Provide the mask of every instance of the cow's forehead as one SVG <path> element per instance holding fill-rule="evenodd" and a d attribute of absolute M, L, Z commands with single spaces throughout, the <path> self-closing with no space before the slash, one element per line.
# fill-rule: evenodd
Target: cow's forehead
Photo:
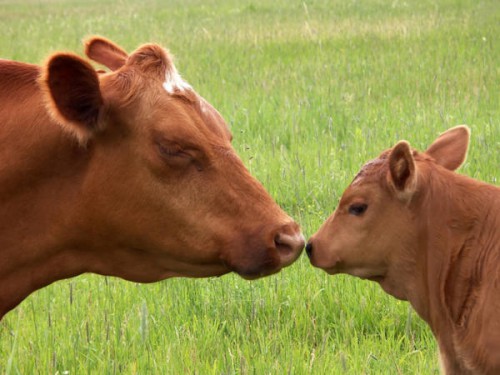
<path fill-rule="evenodd" d="M 185 116 L 189 116 L 190 111 L 197 113 L 202 122 L 196 121 L 190 121 L 192 126 L 198 127 L 205 135 L 211 134 L 218 138 L 230 141 L 232 137 L 228 127 L 223 118 L 215 108 L 195 91 L 189 83 L 181 77 L 169 54 L 166 50 L 166 54 L 169 63 L 164 65 L 165 73 L 161 82 L 161 90 L 165 93 L 165 97 L 176 98 L 182 99 L 182 102 L 166 100 L 171 103 L 168 107 L 172 111 L 171 105 L 180 105 L 190 109 L 186 111 L 182 110 L 179 113 L 179 119 L 178 123 L 182 124 L 185 120 L 189 121 Z M 145 97 L 145 91 L 149 90 L 150 80 L 134 79 L 134 74 L 120 74 L 110 73 L 111 83 L 116 83 L 120 90 L 125 90 L 132 93 L 129 95 L 122 95 L 119 100 L 124 98 L 128 98 L 127 103 L 133 106 L 134 99 Z M 156 90 L 152 90 L 151 103 L 158 103 L 158 98 Z M 128 84 L 120 84 L 124 78 L 128 81 Z M 190 127 L 183 127 L 186 131 Z"/>
<path fill-rule="evenodd" d="M 195 92 L 191 85 L 184 80 L 178 72 L 173 64 L 167 72 L 162 86 L 169 95 L 182 97 L 190 101 L 203 120 L 207 128 L 213 133 L 224 138 L 231 139 L 231 135 L 228 127 L 222 116 L 220 114 L 209 102 Z"/>
<path fill-rule="evenodd" d="M 200 96 L 198 96 L 198 103 L 199 111 L 205 123 L 212 131 L 228 140 L 232 139 L 231 133 L 227 124 L 219 112 L 208 102 Z"/>

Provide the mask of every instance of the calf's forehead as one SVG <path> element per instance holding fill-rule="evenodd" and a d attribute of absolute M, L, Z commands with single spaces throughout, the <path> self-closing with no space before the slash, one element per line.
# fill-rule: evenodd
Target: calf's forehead
<path fill-rule="evenodd" d="M 388 167 L 387 162 L 387 154 L 383 153 L 377 158 L 371 160 L 364 164 L 352 181 L 350 186 L 356 186 L 360 185 L 364 183 L 371 182 L 375 180 L 379 180 L 381 176 L 386 172 Z"/>
<path fill-rule="evenodd" d="M 355 203 L 364 203 L 368 204 L 372 203 L 376 196 L 380 196 L 381 191 L 383 188 L 378 181 L 365 179 L 359 179 L 353 184 L 349 185 L 343 193 L 338 206 L 341 207 Z"/>
<path fill-rule="evenodd" d="M 343 193 L 339 205 L 349 204 L 352 200 L 357 198 L 362 199 L 366 199 L 370 196 L 377 194 L 380 190 L 385 189 L 385 177 L 388 170 L 388 161 L 387 159 L 388 151 L 384 151 L 380 156 L 365 163 L 361 168 L 345 191 Z"/>

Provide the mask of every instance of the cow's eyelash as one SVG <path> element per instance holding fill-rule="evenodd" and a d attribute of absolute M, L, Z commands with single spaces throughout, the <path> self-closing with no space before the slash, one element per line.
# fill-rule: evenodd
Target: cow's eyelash
<path fill-rule="evenodd" d="M 158 144 L 158 147 L 162 155 L 168 157 L 189 157 L 189 154 L 182 149 L 182 148 L 177 145 L 171 145 L 167 146 L 163 144 Z"/>

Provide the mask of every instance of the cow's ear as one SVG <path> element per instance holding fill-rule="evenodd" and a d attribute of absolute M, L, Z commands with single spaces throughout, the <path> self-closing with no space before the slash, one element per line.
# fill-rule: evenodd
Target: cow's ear
<path fill-rule="evenodd" d="M 399 197 L 404 200 L 409 200 L 415 191 L 417 184 L 417 176 L 416 167 L 410 146 L 407 141 L 400 141 L 392 149 L 389 156 L 389 173 L 388 177 L 390 185 L 393 187 Z"/>
<path fill-rule="evenodd" d="M 85 144 L 102 125 L 101 119 L 103 112 L 103 100 L 100 89 L 98 76 L 92 66 L 77 56 L 72 54 L 58 53 L 49 58 L 43 69 L 40 83 L 43 90 L 48 108 L 55 120 L 67 131 L 74 135 L 81 144 Z"/>
<path fill-rule="evenodd" d="M 132 53 L 127 60 L 127 65 L 138 68 L 141 71 L 146 74 L 165 81 L 166 72 L 176 68 L 174 68 L 172 60 L 167 51 L 161 47 L 155 44 L 147 44 L 142 46 Z"/>
<path fill-rule="evenodd" d="M 452 128 L 441 134 L 429 147 L 425 152 L 434 159 L 436 163 L 448 169 L 453 171 L 457 169 L 462 165 L 466 158 L 467 154 L 470 137 L 470 131 L 468 127 L 464 125 L 460 125 Z"/>
<path fill-rule="evenodd" d="M 91 59 L 105 66 L 111 70 L 114 71 L 125 65 L 128 55 L 123 49 L 108 39 L 96 36 L 93 36 L 84 41 L 85 47 L 85 54 Z"/>

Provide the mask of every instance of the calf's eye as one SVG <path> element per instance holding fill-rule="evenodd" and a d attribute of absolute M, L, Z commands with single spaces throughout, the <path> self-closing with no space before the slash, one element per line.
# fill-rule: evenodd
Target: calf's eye
<path fill-rule="evenodd" d="M 349 206 L 348 213 L 355 216 L 359 216 L 361 215 L 367 210 L 368 206 L 367 204 L 362 203 L 356 203 Z"/>

